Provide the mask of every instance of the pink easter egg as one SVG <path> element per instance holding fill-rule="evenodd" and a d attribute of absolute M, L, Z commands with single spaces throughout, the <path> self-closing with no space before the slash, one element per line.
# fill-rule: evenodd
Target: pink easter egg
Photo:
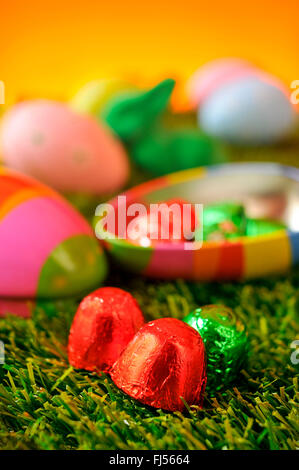
<path fill-rule="evenodd" d="M 245 60 L 232 58 L 222 58 L 209 62 L 197 70 L 192 76 L 187 84 L 187 93 L 193 106 L 196 107 L 216 89 L 220 86 L 234 80 L 256 73 L 256 68 Z"/>
<path fill-rule="evenodd" d="M 105 277 L 107 270 L 107 264 L 105 256 L 94 235 L 92 228 L 82 216 L 63 198 L 52 189 L 32 179 L 6 168 L 0 168 L 0 316 L 13 308 L 18 315 L 26 316 L 26 312 L 20 303 L 12 304 L 8 300 L 43 298 L 61 298 L 75 295 L 79 295 L 99 286 Z"/>
<path fill-rule="evenodd" d="M 1 128 L 0 141 L 2 157 L 6 166 L 22 172 L 35 178 L 62 192 L 78 192 L 94 194 L 102 194 L 116 191 L 124 185 L 129 175 L 129 164 L 127 156 L 120 142 L 112 135 L 110 130 L 97 122 L 93 117 L 77 114 L 62 103 L 44 100 L 36 100 L 19 103 L 4 115 Z"/>
<path fill-rule="evenodd" d="M 186 87 L 188 96 L 192 106 L 196 108 L 209 98 L 217 90 L 224 87 L 232 82 L 236 82 L 251 77 L 256 77 L 269 84 L 278 88 L 289 98 L 289 91 L 279 79 L 272 75 L 260 69 L 254 65 L 242 59 L 234 58 L 222 58 L 210 62 L 198 69 L 192 76 L 188 82 Z"/>
<path fill-rule="evenodd" d="M 30 318 L 31 316 L 32 311 L 34 307 L 34 302 L 31 300 L 16 300 L 6 299 L 0 298 L 0 318 L 4 317 L 8 314 L 14 315 L 25 318 Z"/>

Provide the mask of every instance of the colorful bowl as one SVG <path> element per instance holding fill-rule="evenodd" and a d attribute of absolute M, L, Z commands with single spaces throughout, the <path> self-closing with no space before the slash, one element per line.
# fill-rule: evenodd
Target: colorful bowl
<path fill-rule="evenodd" d="M 181 277 L 185 279 L 210 281 L 223 279 L 232 280 L 260 277 L 283 272 L 299 261 L 299 169 L 272 163 L 237 163 L 212 166 L 207 168 L 199 168 L 176 173 L 142 184 L 124 193 L 127 205 L 134 202 L 149 204 L 173 198 L 181 198 L 192 203 L 207 204 L 218 201 L 238 201 L 245 205 L 247 213 L 250 217 L 262 217 L 275 218 L 284 222 L 288 228 L 268 234 L 221 241 L 174 243 L 162 242 L 149 247 L 135 245 L 127 240 L 117 238 L 107 239 L 103 242 L 112 257 L 126 269 L 150 277 L 170 279 Z M 119 209 L 122 203 L 117 198 L 109 202 Z"/>

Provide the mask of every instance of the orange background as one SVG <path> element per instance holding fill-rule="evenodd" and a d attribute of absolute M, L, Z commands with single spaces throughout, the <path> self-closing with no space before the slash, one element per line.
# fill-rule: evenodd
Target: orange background
<path fill-rule="evenodd" d="M 299 78 L 299 2 L 295 0 L 264 0 L 236 1 L 167 0 L 143 2 L 135 0 L 112 0 L 108 1 L 84 0 L 79 2 L 75 0 L 1 0 L 0 51 L 0 79 L 6 83 L 6 102 L 29 97 L 42 96 L 65 99 L 78 87 L 89 79 L 108 76 L 125 76 L 148 84 L 170 75 L 183 83 L 196 68 L 208 60 L 225 56 L 237 56 L 249 59 L 280 77 L 289 85 L 291 81 Z"/>

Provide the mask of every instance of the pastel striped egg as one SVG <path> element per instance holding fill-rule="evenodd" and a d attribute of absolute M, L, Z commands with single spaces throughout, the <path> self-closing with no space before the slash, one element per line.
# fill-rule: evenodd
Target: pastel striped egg
<path fill-rule="evenodd" d="M 20 103 L 15 106 L 4 115 L 1 128 L 0 141 L 2 157 L 5 165 L 35 178 L 62 192 L 77 192 L 93 194 L 102 194 L 114 192 L 121 188 L 127 180 L 129 173 L 129 164 L 127 156 L 119 140 L 113 135 L 109 129 L 103 126 L 93 117 L 79 114 L 68 108 L 65 104 L 57 102 L 44 100 L 36 100 Z"/>
<path fill-rule="evenodd" d="M 27 177 L 2 167 L 0 171 L 0 297 L 8 299 L 21 298 L 58 298 L 81 294 L 99 286 L 105 277 L 107 269 L 106 259 L 94 236 L 91 228 L 84 218 L 53 190 Z"/>

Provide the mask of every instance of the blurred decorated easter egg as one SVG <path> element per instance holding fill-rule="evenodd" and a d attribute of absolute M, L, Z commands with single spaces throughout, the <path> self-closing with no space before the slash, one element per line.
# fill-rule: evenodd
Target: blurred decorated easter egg
<path fill-rule="evenodd" d="M 109 130 L 101 126 L 93 117 L 77 114 L 62 103 L 43 100 L 35 100 L 18 104 L 4 115 L 1 129 L 0 140 L 2 155 L 5 165 L 9 167 L 34 177 L 58 190 L 65 192 L 79 192 L 91 194 L 102 194 L 118 190 L 127 180 L 129 172 L 129 165 L 127 156 L 123 148 L 116 138 L 110 134 Z"/>
<path fill-rule="evenodd" d="M 56 192 L 32 179 L 2 167 L 0 174 L 0 297 L 11 298 L 56 298 L 80 294 L 99 286 L 106 276 L 107 266 L 105 255 L 99 246 L 91 228 L 82 216 L 60 196 Z"/>
<path fill-rule="evenodd" d="M 198 107 L 217 90 L 225 86 L 230 83 L 236 82 L 243 79 L 253 77 L 258 77 L 264 81 L 280 88 L 288 97 L 289 91 L 281 81 L 276 77 L 268 73 L 247 61 L 239 58 L 221 58 L 209 62 L 198 69 L 191 77 L 186 86 L 190 102 L 194 107 Z"/>
<path fill-rule="evenodd" d="M 282 89 L 258 76 L 250 76 L 231 82 L 217 89 L 207 97 L 199 108 L 198 119 L 200 128 L 206 133 L 232 143 L 252 145 L 265 144 L 271 144 L 287 136 L 293 129 L 295 122 L 295 112 L 288 98 Z"/>
<path fill-rule="evenodd" d="M 128 82 L 115 78 L 113 79 L 104 79 L 91 81 L 84 85 L 74 96 L 70 102 L 71 108 L 78 112 L 90 114 L 100 114 L 109 101 L 119 93 L 129 90 L 134 90 L 136 87 Z"/>
<path fill-rule="evenodd" d="M 158 176 L 163 175 L 177 171 L 218 163 L 225 161 L 225 155 L 219 144 L 215 140 L 196 129 L 188 128 L 190 129 L 157 129 L 138 141 L 131 150 L 131 157 L 139 166 Z"/>
<path fill-rule="evenodd" d="M 196 107 L 216 89 L 221 86 L 227 83 L 249 75 L 252 75 L 256 73 L 256 68 L 248 62 L 244 60 L 236 58 L 222 58 L 207 63 L 198 69 L 191 77 L 187 84 L 187 94 L 192 105 Z"/>

